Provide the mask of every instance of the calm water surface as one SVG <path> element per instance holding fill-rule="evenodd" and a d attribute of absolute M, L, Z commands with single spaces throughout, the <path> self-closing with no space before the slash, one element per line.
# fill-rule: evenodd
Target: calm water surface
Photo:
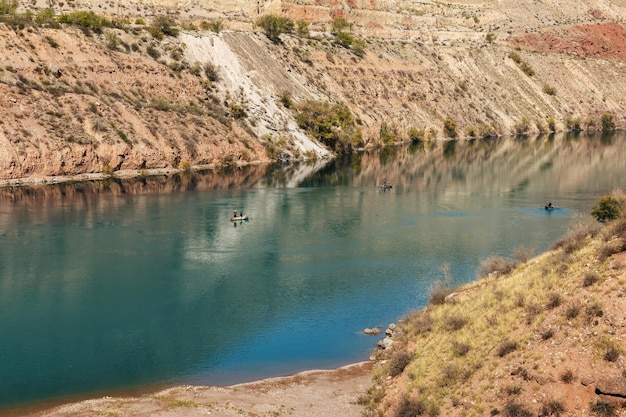
<path fill-rule="evenodd" d="M 385 327 L 409 311 L 426 305 L 433 280 L 442 279 L 441 267 L 446 263 L 456 284 L 474 279 L 481 261 L 493 253 L 508 256 L 519 246 L 542 252 L 592 209 L 599 195 L 623 186 L 626 172 L 626 137 L 617 135 L 464 142 L 394 148 L 319 165 L 291 167 L 251 167 L 240 170 L 117 183 L 74 184 L 53 187 L 0 189 L 0 406 L 6 407 L 53 399 L 61 400 L 156 384 L 229 384 L 316 368 L 329 368 L 367 359 L 380 338 L 362 335 L 364 327 Z M 251 221 L 233 224 L 228 219 L 234 209 L 243 210 Z M 549 198 L 560 208 L 548 213 L 541 206 Z M 395 185 L 386 193 L 375 185 L 387 180 Z"/>

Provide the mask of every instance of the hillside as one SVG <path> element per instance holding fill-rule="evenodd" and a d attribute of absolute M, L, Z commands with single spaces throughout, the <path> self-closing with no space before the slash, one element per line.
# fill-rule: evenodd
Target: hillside
<path fill-rule="evenodd" d="M 430 303 L 425 309 L 411 313 L 399 324 L 393 335 L 394 343 L 391 348 L 379 351 L 378 365 L 373 372 L 374 384 L 362 403 L 368 405 L 368 416 L 528 416 L 626 416 L 626 252 L 626 221 L 622 218 L 603 228 L 593 224 L 578 228 L 557 242 L 549 252 L 529 260 L 525 251 L 518 251 L 515 262 L 497 258 L 487 259 L 482 266 L 485 277 L 461 288 L 450 289 L 442 282 L 434 287 Z"/>
<path fill-rule="evenodd" d="M 625 28 L 626 5 L 623 1 L 477 2 L 388 1 L 380 2 L 269 1 L 247 2 L 105 2 L 95 1 L 21 3 L 0 25 L 0 113 L 0 180 L 4 185 L 61 180 L 62 176 L 83 179 L 156 173 L 166 171 L 294 159 L 328 158 L 339 148 L 316 131 L 318 124 L 305 132 L 300 116 L 316 104 L 332 106 L 330 112 L 348 110 L 350 130 L 336 124 L 330 133 L 348 142 L 341 151 L 401 141 L 472 137 L 600 128 L 607 119 L 610 127 L 626 127 Z M 270 12 L 307 24 L 306 32 L 283 33 L 274 43 L 253 22 Z M 65 23 L 60 25 L 54 20 L 78 10 L 91 10 L 116 22 L 113 26 L 93 27 Z M 177 33 L 172 36 L 154 31 L 154 22 L 165 15 L 173 20 Z M 338 32 L 331 26 L 339 17 L 349 24 Z M 55 18 L 42 13 L 50 6 Z M 25 13 L 31 11 L 30 20 L 24 22 Z"/>

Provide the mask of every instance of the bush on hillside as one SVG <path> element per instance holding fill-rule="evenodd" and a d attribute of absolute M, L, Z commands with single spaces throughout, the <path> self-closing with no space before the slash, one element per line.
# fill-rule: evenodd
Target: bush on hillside
<path fill-rule="evenodd" d="M 597 203 L 592 209 L 591 215 L 595 217 L 597 221 L 601 222 L 605 222 L 616 219 L 620 216 L 623 210 L 623 203 L 618 199 L 610 195 L 607 195 L 600 197 Z"/>
<path fill-rule="evenodd" d="M 492 274 L 501 275 L 505 275 L 512 271 L 515 267 L 516 263 L 505 258 L 497 255 L 493 255 L 486 259 L 481 262 L 479 275 L 483 277 L 488 276 Z"/>
<path fill-rule="evenodd" d="M 388 372 L 390 377 L 394 377 L 398 375 L 403 372 L 407 365 L 410 363 L 412 356 L 413 355 L 406 351 L 398 351 L 400 352 L 395 352 L 389 361 L 388 366 Z"/>
<path fill-rule="evenodd" d="M 292 106 L 297 113 L 296 118 L 296 123 L 310 135 L 338 153 L 351 153 L 354 147 L 362 144 L 361 133 L 349 108 L 339 103 L 334 103 L 309 100 L 301 104 Z"/>
<path fill-rule="evenodd" d="M 58 23 L 71 25 L 94 30 L 97 33 L 101 33 L 103 27 L 112 27 L 112 22 L 108 19 L 91 11 L 75 11 L 73 12 L 61 14 L 57 19 Z"/>
<path fill-rule="evenodd" d="M 151 26 L 146 30 L 156 39 L 161 40 L 165 36 L 170 36 L 174 37 L 178 36 L 179 30 L 176 26 L 176 22 L 172 17 L 165 15 L 158 15 L 152 22 Z"/>
<path fill-rule="evenodd" d="M 602 130 L 605 131 L 614 130 L 615 128 L 615 123 L 611 114 L 607 113 L 606 113 L 601 116 L 601 120 Z"/>
<path fill-rule="evenodd" d="M 271 14 L 262 16 L 255 22 L 257 26 L 261 27 L 269 39 L 275 44 L 280 43 L 280 35 L 284 33 L 289 33 L 293 32 L 294 26 L 294 22 L 286 17 Z"/>

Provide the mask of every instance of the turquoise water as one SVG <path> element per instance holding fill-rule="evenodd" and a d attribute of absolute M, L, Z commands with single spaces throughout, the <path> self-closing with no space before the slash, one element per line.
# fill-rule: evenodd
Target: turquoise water
<path fill-rule="evenodd" d="M 481 260 L 493 254 L 508 256 L 519 246 L 541 252 L 589 213 L 598 196 L 624 184 L 626 169 L 626 142 L 621 134 L 608 137 L 566 137 L 466 142 L 393 148 L 317 165 L 248 167 L 231 171 L 129 181 L 0 190 L 0 407 L 17 406 L 50 400 L 57 401 L 179 383 L 229 384 L 316 368 L 329 368 L 367 359 L 379 339 L 361 334 L 364 327 L 385 327 L 409 311 L 426 305 L 433 280 L 442 279 L 441 265 L 448 265 L 455 284 L 475 279 Z M 249 222 L 233 223 L 228 219 L 235 208 L 249 215 Z M 549 213 L 542 208 L 547 198 L 560 208 Z M 376 186 L 386 180 L 395 186 L 386 192 Z"/>

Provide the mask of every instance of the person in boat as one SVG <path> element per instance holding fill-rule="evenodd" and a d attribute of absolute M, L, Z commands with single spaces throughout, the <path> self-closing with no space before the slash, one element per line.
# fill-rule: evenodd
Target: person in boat
<path fill-rule="evenodd" d="M 237 218 L 238 216 L 238 211 L 236 210 L 234 210 L 233 215 L 234 218 Z"/>
<path fill-rule="evenodd" d="M 554 208 L 554 207 L 550 201 L 547 201 L 545 205 L 545 209 L 550 209 Z"/>

